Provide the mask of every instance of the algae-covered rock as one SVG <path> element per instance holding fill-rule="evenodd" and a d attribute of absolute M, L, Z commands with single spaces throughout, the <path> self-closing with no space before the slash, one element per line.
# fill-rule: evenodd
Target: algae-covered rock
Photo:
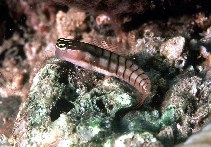
<path fill-rule="evenodd" d="M 23 109 L 19 112 L 15 126 L 14 132 L 13 134 L 15 138 L 15 144 L 22 146 L 42 145 L 46 145 L 56 141 L 62 136 L 67 136 L 65 137 L 71 138 L 72 142 L 75 142 L 74 137 L 71 133 L 73 130 L 73 126 L 66 117 L 58 117 L 57 121 L 54 119 L 55 113 L 53 117 L 54 107 L 60 102 L 64 103 L 64 106 L 69 107 L 70 110 L 73 106 L 68 100 L 73 101 L 75 98 L 76 92 L 74 92 L 75 89 L 73 85 L 67 81 L 63 81 L 63 77 L 68 77 L 68 70 L 62 69 L 59 65 L 52 63 L 53 64 L 48 64 L 42 69 L 40 71 L 34 78 L 28 98 L 21 108 Z M 58 111 L 66 111 L 63 109 L 58 109 Z M 65 133 L 68 129 L 68 134 Z"/>
<path fill-rule="evenodd" d="M 81 70 L 76 71 L 72 64 L 56 61 L 52 61 L 45 65 L 34 78 L 27 101 L 23 104 L 22 109 L 19 113 L 13 135 L 14 135 L 17 145 L 24 146 L 41 145 L 45 146 L 53 144 L 64 144 L 69 145 L 89 143 L 95 140 L 99 143 L 104 143 L 104 138 L 112 136 L 112 122 L 116 112 L 120 109 L 131 106 L 137 103 L 137 100 L 132 97 L 133 93 L 124 91 L 124 86 L 114 79 L 100 80 L 96 86 L 89 91 L 85 90 L 86 82 L 82 83 L 86 78 L 77 75 L 81 75 Z M 89 75 L 89 80 L 94 82 Z M 93 79 L 97 78 L 93 75 Z"/>
<path fill-rule="evenodd" d="M 194 75 L 194 73 L 191 69 L 180 75 L 176 78 L 175 79 L 170 88 L 167 92 L 165 96 L 165 98 L 162 105 L 162 111 L 164 112 L 169 109 L 170 104 L 174 109 L 179 117 L 175 129 L 178 135 L 174 142 L 181 142 L 181 140 L 183 140 L 187 139 L 190 132 L 194 133 L 195 132 L 199 131 L 200 127 L 200 124 L 209 120 L 210 119 L 206 119 L 209 115 L 210 104 L 206 102 L 208 102 L 210 98 L 210 94 L 211 90 L 208 81 L 204 81 L 202 77 L 199 75 Z"/>
<path fill-rule="evenodd" d="M 174 107 L 170 105 L 166 110 L 166 111 L 162 113 L 162 115 L 161 116 L 157 110 L 150 111 L 148 110 L 142 111 L 130 112 L 127 114 L 125 116 L 122 123 L 127 124 L 126 126 L 128 127 L 129 132 L 154 132 L 152 133 L 156 134 L 156 138 L 161 141 L 163 145 L 172 146 L 173 146 L 174 142 L 174 135 L 173 130 L 176 130 L 176 124 L 180 118 L 180 117 L 177 111 Z"/>

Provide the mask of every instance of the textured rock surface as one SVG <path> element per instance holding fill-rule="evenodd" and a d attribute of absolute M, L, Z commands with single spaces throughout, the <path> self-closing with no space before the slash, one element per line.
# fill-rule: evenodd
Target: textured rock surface
<path fill-rule="evenodd" d="M 112 121 L 115 116 L 115 113 L 121 108 L 130 106 L 134 103 L 136 103 L 136 99 L 134 99 L 122 89 L 119 89 L 124 85 L 119 84 L 113 79 L 101 81 L 101 84 L 89 91 L 83 90 L 85 83 L 80 83 L 81 78 L 76 83 L 77 73 L 70 70 L 66 64 L 56 61 L 53 63 L 49 63 L 39 71 L 33 80 L 33 83 L 30 91 L 28 100 L 23 105 L 22 109 L 19 114 L 15 126 L 16 126 L 13 134 L 17 145 L 25 146 L 42 145 L 49 145 L 58 142 L 58 144 L 63 144 L 64 142 L 70 145 L 83 144 L 92 141 L 102 139 L 102 137 L 111 137 L 112 131 L 111 132 Z M 89 80 L 93 82 L 89 76 Z"/>

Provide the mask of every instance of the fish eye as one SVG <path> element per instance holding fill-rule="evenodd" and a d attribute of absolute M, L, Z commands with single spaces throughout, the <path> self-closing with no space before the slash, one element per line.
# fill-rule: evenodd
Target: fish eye
<path fill-rule="evenodd" d="M 57 46 L 61 48 L 63 48 L 67 45 L 65 44 L 60 44 L 62 43 L 59 44 L 58 42 Z"/>
<path fill-rule="evenodd" d="M 66 48 L 66 41 L 62 38 L 61 38 L 57 40 L 56 46 L 57 48 L 65 50 Z"/>
<path fill-rule="evenodd" d="M 70 39 L 60 38 L 57 40 L 56 47 L 62 50 L 70 49 L 74 50 L 79 48 L 77 47 L 81 45 L 80 44 L 78 41 L 76 41 Z"/>

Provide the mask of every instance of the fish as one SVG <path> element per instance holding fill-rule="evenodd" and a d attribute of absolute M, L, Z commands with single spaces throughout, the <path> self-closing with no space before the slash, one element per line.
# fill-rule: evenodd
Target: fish
<path fill-rule="evenodd" d="M 107 76 L 110 76 L 118 78 L 124 81 L 134 88 L 138 93 L 139 95 L 138 102 L 134 107 L 134 108 L 138 108 L 144 103 L 145 99 L 149 96 L 151 88 L 151 84 L 149 78 L 139 66 L 131 61 L 131 60 L 124 57 L 115 53 L 100 47 L 92 44 L 81 42 L 76 40 L 61 38 L 59 38 L 56 43 L 56 48 L 55 55 L 58 59 L 70 62 L 78 66 L 82 67 L 86 69 L 95 71 L 96 72 L 101 73 Z"/>

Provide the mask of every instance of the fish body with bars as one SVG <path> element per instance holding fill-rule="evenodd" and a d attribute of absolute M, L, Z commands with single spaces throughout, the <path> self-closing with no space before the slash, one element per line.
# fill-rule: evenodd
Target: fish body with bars
<path fill-rule="evenodd" d="M 62 38 L 57 39 L 55 55 L 59 59 L 64 60 L 72 63 L 78 66 L 104 74 L 107 76 L 113 76 L 118 78 L 126 82 L 130 85 L 134 87 L 138 91 L 140 96 L 138 104 L 134 106 L 134 108 L 138 108 L 142 105 L 144 101 L 149 95 L 151 87 L 150 81 L 148 77 L 141 68 L 140 68 L 130 60 L 124 57 L 100 47 L 90 44 L 74 40 Z"/>

